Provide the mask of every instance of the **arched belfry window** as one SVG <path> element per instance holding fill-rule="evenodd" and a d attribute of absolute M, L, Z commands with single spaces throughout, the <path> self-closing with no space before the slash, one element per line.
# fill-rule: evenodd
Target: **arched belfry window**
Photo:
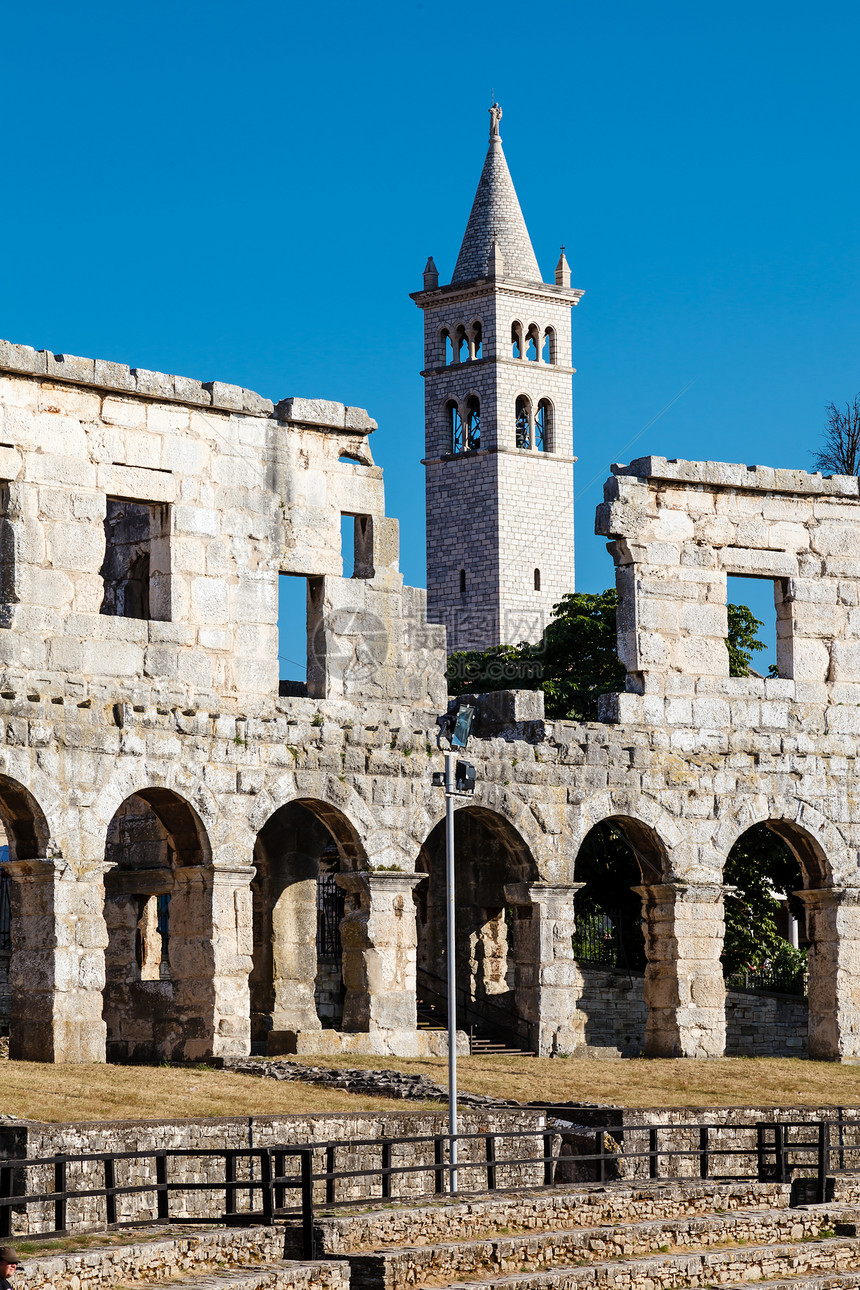
<path fill-rule="evenodd" d="M 446 405 L 446 420 L 450 446 L 449 451 L 453 453 L 461 453 L 465 447 L 463 426 L 458 407 L 455 401 L 451 400 Z"/>
<path fill-rule="evenodd" d="M 548 399 L 542 399 L 538 405 L 535 417 L 535 446 L 538 451 L 545 452 L 553 452 L 552 435 L 553 428 L 552 405 Z"/>
<path fill-rule="evenodd" d="M 456 330 L 454 343 L 455 351 L 455 362 L 460 363 L 467 362 L 470 356 L 469 349 L 469 344 L 464 325 L 459 325 Z"/>
<path fill-rule="evenodd" d="M 530 406 L 529 401 L 526 397 L 521 395 L 516 398 L 516 447 L 520 449 L 527 449 L 531 446 L 530 423 Z"/>
<path fill-rule="evenodd" d="M 525 357 L 530 361 L 537 361 L 539 357 L 540 335 L 540 331 L 536 324 L 531 324 L 528 328 L 526 338 L 526 344 Z"/>
<path fill-rule="evenodd" d="M 518 359 L 523 358 L 524 354 L 524 345 L 522 325 L 517 321 L 513 321 L 511 329 L 511 335 L 512 357 Z"/>
<path fill-rule="evenodd" d="M 556 334 L 554 328 L 547 326 L 542 351 L 542 357 L 544 362 L 548 364 L 555 364 L 557 361 L 556 348 Z"/>
<path fill-rule="evenodd" d="M 470 354 L 473 359 L 480 359 L 482 356 L 482 326 L 481 321 L 477 320 L 472 323 L 470 342 Z"/>
<path fill-rule="evenodd" d="M 466 407 L 465 444 L 468 449 L 473 450 L 480 448 L 480 406 L 478 396 L 472 395 L 466 400 Z"/>
<path fill-rule="evenodd" d="M 454 356 L 453 345 L 449 331 L 444 328 L 440 333 L 440 346 L 442 362 L 446 365 L 450 365 L 453 361 Z"/>
<path fill-rule="evenodd" d="M 534 590 L 538 592 L 541 590 L 541 575 L 540 570 L 536 568 L 534 571 Z"/>

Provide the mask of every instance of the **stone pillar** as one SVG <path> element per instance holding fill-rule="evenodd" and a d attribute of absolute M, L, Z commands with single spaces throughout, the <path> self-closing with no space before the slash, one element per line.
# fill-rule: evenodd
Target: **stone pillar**
<path fill-rule="evenodd" d="M 211 929 L 213 948 L 213 1035 L 211 1052 L 213 1056 L 247 1056 L 250 1051 L 250 999 L 249 978 L 253 961 L 253 914 L 250 884 L 255 872 L 254 866 L 234 866 L 230 868 L 216 868 L 212 870 Z"/>
<path fill-rule="evenodd" d="M 11 931 L 13 947 L 10 968 L 11 1009 L 10 1022 L 10 1058 L 21 1060 L 78 1063 L 104 1062 L 106 1030 L 102 1015 L 107 933 L 104 918 L 104 874 L 106 867 L 102 862 L 81 865 L 76 875 L 64 861 L 35 859 L 6 862 L 5 867 L 11 879 Z"/>
<path fill-rule="evenodd" d="M 574 898 L 584 884 L 557 885 L 539 882 L 505 884 L 505 899 L 518 910 L 514 926 L 513 950 L 516 961 L 515 997 L 518 1017 L 528 1023 L 530 1042 L 540 1057 L 572 1052 L 580 1038 L 576 1031 L 576 970 L 573 954 Z"/>
<path fill-rule="evenodd" d="M 643 922 L 647 959 L 644 988 L 647 1010 L 645 1049 L 647 1056 L 704 1058 L 722 1056 L 725 1049 L 725 989 L 721 961 L 724 928 L 723 897 L 725 888 L 720 884 L 678 882 L 634 887 L 643 899 Z"/>
<path fill-rule="evenodd" d="M 795 894 L 804 902 L 807 918 L 807 931 L 810 939 L 808 1000 L 809 1016 L 809 1057 L 825 1060 L 860 1060 L 860 890 L 829 888 L 799 891 Z"/>
<path fill-rule="evenodd" d="M 417 931 L 413 891 L 426 875 L 360 871 L 337 875 L 337 883 L 347 892 L 347 908 L 341 924 L 341 938 L 343 950 L 343 979 L 346 992 L 343 1015 L 343 1031 L 417 1030 L 416 990 Z"/>

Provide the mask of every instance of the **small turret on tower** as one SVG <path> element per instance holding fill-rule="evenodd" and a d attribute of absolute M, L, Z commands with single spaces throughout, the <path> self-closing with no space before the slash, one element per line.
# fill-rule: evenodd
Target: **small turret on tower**
<path fill-rule="evenodd" d="M 439 284 L 439 275 L 433 257 L 429 255 L 423 272 L 424 284 L 424 290 L 428 291 L 437 289 Z"/>
<path fill-rule="evenodd" d="M 413 295 L 425 318 L 425 403 L 428 620 L 447 625 L 449 651 L 539 640 L 555 603 L 574 588 L 571 311 L 584 293 L 570 287 L 570 270 L 562 249 L 553 284 L 544 284 L 498 134 L 502 108 L 493 104 L 487 154 L 451 282 L 442 288 L 432 257 L 424 268 L 424 290 Z"/>

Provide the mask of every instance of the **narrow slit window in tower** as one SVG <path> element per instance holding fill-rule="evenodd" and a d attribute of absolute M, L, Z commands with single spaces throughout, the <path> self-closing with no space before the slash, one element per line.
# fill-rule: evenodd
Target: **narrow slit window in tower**
<path fill-rule="evenodd" d="M 473 450 L 480 448 L 480 406 L 478 397 L 473 395 L 467 399 L 466 410 L 466 429 L 465 438 L 468 449 Z"/>
<path fill-rule="evenodd" d="M 535 417 L 535 445 L 537 450 L 543 452 L 552 452 L 552 406 L 548 400 L 544 399 L 539 402 Z"/>
<path fill-rule="evenodd" d="M 530 445 L 529 406 L 528 400 L 523 396 L 518 396 L 516 402 L 516 447 L 520 449 L 528 449 Z"/>
<path fill-rule="evenodd" d="M 459 575 L 459 587 L 461 593 L 465 593 L 466 589 L 466 574 L 464 569 L 461 569 Z"/>
<path fill-rule="evenodd" d="M 542 353 L 542 359 L 546 364 L 556 364 L 556 335 L 555 330 L 549 326 L 546 330 Z"/>
<path fill-rule="evenodd" d="M 538 592 L 541 590 L 541 575 L 540 570 L 536 568 L 534 571 L 534 590 Z"/>
<path fill-rule="evenodd" d="M 516 359 L 522 358 L 523 354 L 522 327 L 518 322 L 513 322 L 511 331 L 512 357 Z"/>
<path fill-rule="evenodd" d="M 450 438 L 450 451 L 456 454 L 465 450 L 464 429 L 457 404 L 452 400 L 446 406 L 446 413 Z"/>

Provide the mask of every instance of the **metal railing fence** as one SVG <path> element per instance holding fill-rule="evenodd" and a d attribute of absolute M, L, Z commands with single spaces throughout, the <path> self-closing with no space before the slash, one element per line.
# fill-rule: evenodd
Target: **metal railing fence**
<path fill-rule="evenodd" d="M 452 1170 L 457 1169 L 458 1196 L 515 1188 L 550 1188 L 564 1183 L 697 1178 L 725 1182 L 770 1182 L 799 1184 L 791 1203 L 824 1202 L 834 1173 L 860 1173 L 860 1121 L 801 1121 L 732 1125 L 701 1122 L 675 1124 L 578 1126 L 559 1118 L 555 1108 L 523 1107 L 543 1120 L 527 1128 L 485 1130 L 457 1135 L 458 1161 L 452 1165 L 450 1134 L 357 1139 L 247 1148 L 150 1149 L 131 1152 L 73 1153 L 37 1158 L 0 1158 L 0 1240 L 20 1235 L 48 1237 L 68 1233 L 71 1220 L 84 1230 L 175 1223 L 271 1224 L 281 1220 L 296 1228 L 302 1255 L 312 1259 L 316 1248 L 315 1231 L 321 1211 L 450 1193 Z M 124 1198 L 145 1198 L 129 1218 Z M 566 1154 L 560 1149 L 575 1136 L 577 1151 Z M 289 1160 L 297 1160 L 298 1172 L 287 1173 Z M 191 1203 L 199 1193 L 209 1193 L 204 1203 Z M 81 1205 L 91 1204 L 81 1225 Z M 26 1215 L 16 1230 L 15 1215 Z"/>

